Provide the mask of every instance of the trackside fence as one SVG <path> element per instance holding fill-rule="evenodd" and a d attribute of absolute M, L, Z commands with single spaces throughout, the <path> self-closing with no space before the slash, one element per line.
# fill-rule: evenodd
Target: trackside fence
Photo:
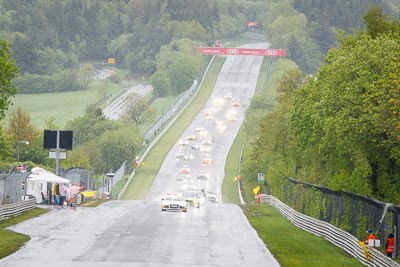
<path fill-rule="evenodd" d="M 176 101 L 172 107 L 167 110 L 163 111 L 163 113 L 160 117 L 150 128 L 144 135 L 144 136 L 146 143 L 155 136 L 156 136 L 165 123 L 172 119 L 177 113 L 190 99 L 192 95 L 196 92 L 198 88 L 197 84 L 197 80 L 195 80 L 189 89 L 185 91 L 185 93 Z"/>
<path fill-rule="evenodd" d="M 397 258 L 399 246 L 400 207 L 392 204 L 382 202 L 370 197 L 343 191 L 338 191 L 325 187 L 311 184 L 297 180 L 293 178 L 283 176 L 280 179 L 270 180 L 271 188 L 266 191 L 271 191 L 273 195 L 297 211 L 317 219 L 331 224 L 347 232 L 361 240 L 367 239 L 367 229 L 371 229 L 375 232 L 377 239 L 381 240 L 381 244 L 380 250 L 384 251 L 384 245 L 387 238 L 390 233 L 394 233 L 396 242 L 393 255 L 396 260 Z"/>
<path fill-rule="evenodd" d="M 8 204 L 0 205 L 0 221 L 6 219 L 10 217 L 15 216 L 24 212 L 35 208 L 36 206 L 36 200 L 35 198 L 31 198 L 31 199 L 14 203 Z"/>
<path fill-rule="evenodd" d="M 207 64 L 205 68 L 199 73 L 199 77 L 201 77 L 200 83 L 198 83 L 198 79 L 195 79 L 189 89 L 187 89 L 184 93 L 172 106 L 172 107 L 167 110 L 163 111 L 162 115 L 160 117 L 147 131 L 144 135 L 145 141 L 147 143 L 154 139 L 166 123 L 175 118 L 182 112 L 193 99 L 196 94 L 197 94 L 200 87 L 209 69 L 210 68 L 215 57 L 214 56 L 210 56 Z"/>
<path fill-rule="evenodd" d="M 271 206 L 275 207 L 284 216 L 296 226 L 306 231 L 314 234 L 318 236 L 322 236 L 333 244 L 341 248 L 367 266 L 379 267 L 386 266 L 400 267 L 400 264 L 391 259 L 377 249 L 371 247 L 367 247 L 368 255 L 368 260 L 367 260 L 363 249 L 359 243 L 359 240 L 355 237 L 347 232 L 328 223 L 308 216 L 297 211 L 285 204 L 277 198 L 271 195 L 266 195 L 266 203 Z"/>

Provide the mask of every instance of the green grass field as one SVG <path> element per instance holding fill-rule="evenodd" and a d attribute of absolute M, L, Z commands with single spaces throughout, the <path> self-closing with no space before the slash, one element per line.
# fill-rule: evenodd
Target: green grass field
<path fill-rule="evenodd" d="M 99 93 L 98 86 L 101 86 L 102 81 L 93 81 L 89 89 L 80 91 L 55 93 L 33 94 L 18 94 L 13 98 L 11 99 L 12 104 L 6 113 L 6 123 L 8 120 L 8 115 L 20 107 L 30 115 L 32 124 L 39 129 L 45 129 L 45 121 L 53 117 L 55 118 L 55 122 L 60 128 L 64 128 L 67 122 L 75 118 L 83 115 L 85 110 L 88 105 L 98 103 L 99 101 Z M 121 86 L 109 83 L 105 83 L 106 87 L 106 94 L 110 100 L 124 90 Z"/>

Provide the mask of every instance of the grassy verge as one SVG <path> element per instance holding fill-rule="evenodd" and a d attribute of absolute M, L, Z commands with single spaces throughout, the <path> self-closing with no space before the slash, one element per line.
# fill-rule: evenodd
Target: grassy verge
<path fill-rule="evenodd" d="M 48 211 L 46 209 L 38 208 L 33 209 L 25 212 L 19 215 L 0 221 L 0 259 L 5 257 L 15 252 L 28 241 L 30 240 L 30 237 L 26 235 L 7 230 L 5 229 L 8 227 L 19 223 L 26 220 L 40 215 Z"/>
<path fill-rule="evenodd" d="M 322 237 L 317 236 L 301 230 L 292 224 L 275 209 L 267 205 L 247 205 L 244 209 L 245 214 L 251 224 L 257 231 L 261 239 L 267 244 L 270 251 L 278 261 L 282 267 L 289 266 L 303 267 L 338 266 L 363 266 L 360 262 L 348 254 L 338 247 L 334 246 Z"/>
<path fill-rule="evenodd" d="M 192 103 L 179 117 L 179 123 L 175 123 L 162 137 L 145 158 L 141 167 L 136 172 L 135 176 L 127 188 L 124 195 L 123 194 L 122 199 L 144 200 L 159 170 L 164 159 L 169 151 L 176 142 L 178 137 L 182 135 L 185 130 L 190 124 L 195 117 L 205 105 L 213 89 L 220 70 L 224 62 L 225 58 L 220 57 L 215 59 L 213 64 L 207 76 L 204 81 L 201 89 Z"/>
<path fill-rule="evenodd" d="M 223 202 L 227 203 L 231 203 L 240 204 L 240 201 L 238 192 L 237 179 L 240 172 L 239 166 L 240 164 L 240 155 L 246 141 L 246 136 L 243 130 L 243 126 L 242 126 L 236 137 L 234 142 L 231 147 L 226 160 L 225 169 L 225 176 L 222 185 L 222 198 Z"/>

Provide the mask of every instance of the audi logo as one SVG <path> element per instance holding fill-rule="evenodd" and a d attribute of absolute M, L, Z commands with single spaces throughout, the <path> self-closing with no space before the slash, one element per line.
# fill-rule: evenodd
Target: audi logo
<path fill-rule="evenodd" d="M 239 54 L 239 50 L 237 49 L 227 49 L 227 54 Z"/>
<path fill-rule="evenodd" d="M 266 50 L 265 53 L 267 55 L 273 56 L 277 56 L 278 55 L 278 51 L 276 50 Z"/>

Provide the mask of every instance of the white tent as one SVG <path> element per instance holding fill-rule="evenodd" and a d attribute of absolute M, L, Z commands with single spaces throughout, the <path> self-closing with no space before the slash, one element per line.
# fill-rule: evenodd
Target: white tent
<path fill-rule="evenodd" d="M 53 183 L 65 184 L 69 184 L 72 182 L 71 181 L 65 178 L 58 176 L 51 172 L 45 170 L 45 169 L 38 167 L 36 167 L 31 170 L 31 174 L 27 177 L 27 193 L 28 195 L 32 195 L 36 197 L 36 202 L 41 204 L 42 200 L 42 194 L 41 196 L 42 191 L 46 196 L 47 191 L 47 187 L 48 183 L 55 184 Z"/>

